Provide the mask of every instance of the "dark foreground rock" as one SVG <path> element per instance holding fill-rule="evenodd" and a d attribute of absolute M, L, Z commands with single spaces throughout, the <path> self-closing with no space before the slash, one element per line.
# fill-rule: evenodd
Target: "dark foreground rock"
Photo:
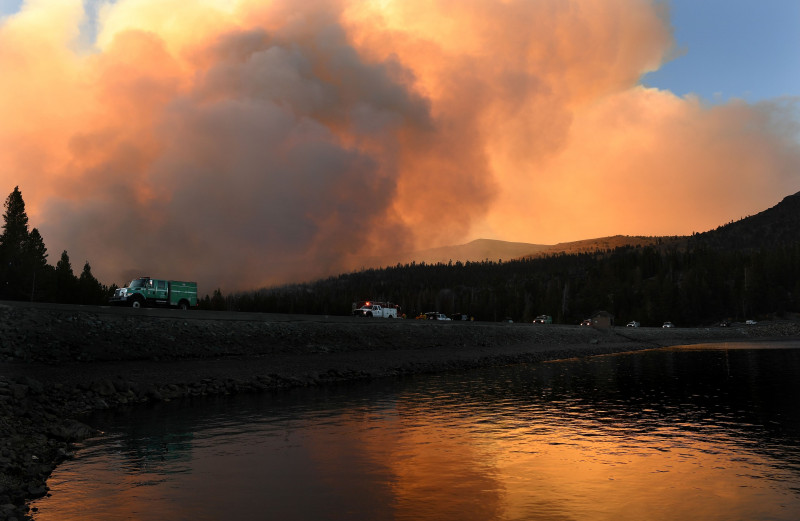
<path fill-rule="evenodd" d="M 600 330 L 570 326 L 373 319 L 139 310 L 9 303 L 0 303 L 0 520 L 28 518 L 27 501 L 47 494 L 46 480 L 57 464 L 70 457 L 72 444 L 96 433 L 80 419 L 92 410 L 209 395 L 272 391 L 293 387 L 430 372 L 463 370 L 481 366 L 540 361 L 684 344 L 800 337 L 800 322 L 793 320 L 774 321 L 746 327 L 674 329 L 649 328 Z"/>

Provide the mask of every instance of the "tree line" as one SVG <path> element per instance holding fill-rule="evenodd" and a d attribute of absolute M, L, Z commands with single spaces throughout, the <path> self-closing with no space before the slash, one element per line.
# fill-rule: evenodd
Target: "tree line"
<path fill-rule="evenodd" d="M 556 323 L 576 324 L 600 310 L 613 314 L 618 325 L 634 320 L 653 327 L 668 321 L 685 326 L 711 325 L 725 321 L 739 321 L 800 313 L 800 193 L 788 196 L 774 207 L 760 213 L 690 237 L 662 237 L 643 246 L 626 246 L 587 253 L 558 254 L 546 257 L 497 262 L 414 263 L 339 275 L 318 281 L 223 295 L 219 289 L 201 301 L 204 308 L 285 313 L 350 314 L 352 302 L 365 299 L 388 300 L 401 305 L 408 318 L 427 311 L 466 314 L 485 321 L 507 320 L 529 322 L 541 314 L 551 315 Z"/>
<path fill-rule="evenodd" d="M 113 289 L 102 284 L 92 275 L 90 263 L 86 261 L 79 276 L 74 274 L 70 259 L 65 249 L 54 266 L 48 264 L 48 253 L 43 239 L 37 228 L 29 229 L 29 221 L 18 185 L 5 200 L 4 207 L 2 234 L 0 234 L 0 299 L 83 304 L 105 304 Z"/>
<path fill-rule="evenodd" d="M 635 319 L 648 326 L 659 326 L 667 320 L 683 326 L 709 325 L 725 320 L 744 320 L 800 310 L 800 242 L 756 250 L 725 250 L 696 245 L 687 248 L 685 240 L 658 246 L 622 247 L 611 250 L 499 262 L 479 262 L 399 265 L 380 269 L 369 269 L 312 282 L 223 295 L 219 289 L 200 303 L 204 308 L 260 312 L 344 315 L 351 313 L 352 302 L 365 299 L 386 300 L 399 304 L 408 318 L 428 311 L 469 314 L 479 320 L 496 321 L 508 319 L 529 322 L 539 314 L 551 315 L 556 323 L 575 324 L 601 310 L 612 313 L 619 325 Z"/>
<path fill-rule="evenodd" d="M 377 269 L 367 269 L 306 283 L 285 285 L 224 295 L 220 288 L 198 300 L 200 309 L 256 312 L 349 315 L 354 301 L 372 299 L 398 303 L 408 318 L 429 311 L 466 314 L 487 321 L 511 320 L 529 322 L 539 314 L 551 315 L 556 323 L 575 324 L 601 310 L 613 313 L 618 324 L 633 320 L 652 326 L 668 321 L 685 326 L 706 325 L 725 320 L 742 320 L 800 311 L 800 238 L 796 233 L 800 211 L 800 196 L 793 196 L 777 208 L 710 232 L 686 238 L 665 239 L 646 246 L 628 246 L 589 253 L 559 254 L 546 257 L 498 262 L 413 263 Z M 116 286 L 104 286 L 92 274 L 88 260 L 79 276 L 74 275 L 66 249 L 53 267 L 47 262 L 48 253 L 39 230 L 30 228 L 22 195 L 17 186 L 5 201 L 4 223 L 0 240 L 0 299 L 105 305 Z"/>

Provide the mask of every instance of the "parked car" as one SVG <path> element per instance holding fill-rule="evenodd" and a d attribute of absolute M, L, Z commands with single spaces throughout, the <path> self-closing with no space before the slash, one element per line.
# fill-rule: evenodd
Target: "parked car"
<path fill-rule="evenodd" d="M 675 327 L 673 323 L 669 321 L 663 323 L 662 328 L 673 328 Z"/>
<path fill-rule="evenodd" d="M 548 315 L 538 315 L 533 321 L 534 324 L 552 324 L 552 317 Z"/>
<path fill-rule="evenodd" d="M 748 325 L 754 325 L 758 323 L 756 321 L 751 319 L 752 320 L 746 320 L 745 324 Z"/>
<path fill-rule="evenodd" d="M 625 326 L 628 327 L 632 327 L 636 328 L 640 327 L 640 322 L 636 321 L 631 321 Z"/>
<path fill-rule="evenodd" d="M 460 313 L 457 313 L 452 315 L 449 317 L 453 320 L 457 320 L 468 321 L 471 319 L 469 315 Z"/>
<path fill-rule="evenodd" d="M 580 326 L 592 326 L 592 320 L 590 319 L 586 319 L 581 322 Z"/>
<path fill-rule="evenodd" d="M 451 318 L 447 317 L 444 313 L 434 312 L 427 312 L 425 314 L 428 320 L 437 320 L 448 321 L 452 320 Z"/>

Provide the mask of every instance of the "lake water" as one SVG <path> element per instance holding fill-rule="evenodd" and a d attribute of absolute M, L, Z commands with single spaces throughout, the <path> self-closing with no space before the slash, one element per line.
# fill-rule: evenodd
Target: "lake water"
<path fill-rule="evenodd" d="M 723 344 L 642 351 L 634 353 L 312 389 L 161 404 L 98 416 L 91 421 L 107 433 L 80 446 L 76 458 L 58 467 L 49 481 L 52 496 L 31 503 L 37 520 L 337 520 L 798 520 L 800 511 L 800 341 L 763 344 Z"/>

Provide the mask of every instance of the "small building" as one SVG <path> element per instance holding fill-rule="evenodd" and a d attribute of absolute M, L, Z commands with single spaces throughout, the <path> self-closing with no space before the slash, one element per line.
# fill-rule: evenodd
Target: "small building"
<path fill-rule="evenodd" d="M 598 328 L 610 328 L 614 327 L 614 315 L 608 312 L 604 311 L 598 311 L 593 313 L 591 317 L 592 322 L 592 326 Z"/>

